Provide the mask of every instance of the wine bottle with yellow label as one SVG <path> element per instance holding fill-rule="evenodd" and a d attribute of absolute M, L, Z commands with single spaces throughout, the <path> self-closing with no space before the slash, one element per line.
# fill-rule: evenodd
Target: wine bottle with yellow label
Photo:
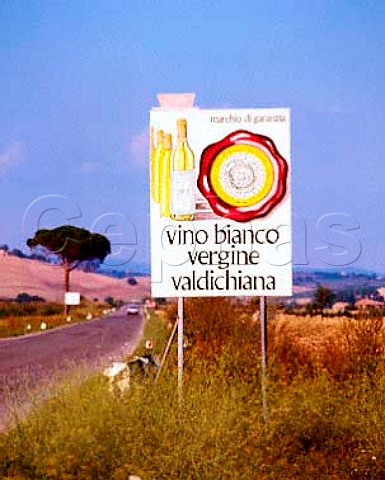
<path fill-rule="evenodd" d="M 167 133 L 166 133 L 164 137 L 164 150 L 161 161 L 160 170 L 160 210 L 161 216 L 170 217 L 170 205 L 171 201 L 170 192 L 171 188 L 170 187 L 171 184 L 170 179 L 171 164 L 172 150 L 172 135 Z"/>
<path fill-rule="evenodd" d="M 193 220 L 195 209 L 196 180 L 195 175 L 195 160 L 193 152 L 188 144 L 187 135 L 187 123 L 186 119 L 177 119 L 178 138 L 176 146 L 173 152 L 171 164 L 171 218 L 180 221 L 186 221 Z"/>
<path fill-rule="evenodd" d="M 152 198 L 155 202 L 159 203 L 160 199 L 160 166 L 163 153 L 164 149 L 163 142 L 164 144 L 164 133 L 162 129 L 157 132 L 157 144 L 153 155 L 151 167 L 151 194 Z"/>

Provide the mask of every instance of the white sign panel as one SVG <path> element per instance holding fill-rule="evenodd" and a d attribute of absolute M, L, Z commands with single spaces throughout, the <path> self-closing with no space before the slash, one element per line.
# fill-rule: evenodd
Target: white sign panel
<path fill-rule="evenodd" d="M 152 296 L 157 297 L 218 296 L 288 296 L 292 294 L 290 174 L 290 113 L 288 109 L 239 109 L 235 110 L 171 109 L 156 108 L 151 111 L 150 120 L 151 141 L 150 150 L 151 185 L 151 244 Z"/>
<path fill-rule="evenodd" d="M 80 293 L 78 292 L 66 292 L 65 295 L 65 305 L 79 305 L 80 303 Z"/>

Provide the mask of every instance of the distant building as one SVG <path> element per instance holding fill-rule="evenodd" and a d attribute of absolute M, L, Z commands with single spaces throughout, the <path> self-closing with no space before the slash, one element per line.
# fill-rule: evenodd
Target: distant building
<path fill-rule="evenodd" d="M 330 310 L 335 313 L 342 312 L 348 307 L 352 305 L 348 302 L 345 302 L 341 301 L 339 302 L 334 303 Z"/>
<path fill-rule="evenodd" d="M 377 291 L 378 295 L 383 296 L 381 297 L 385 298 L 385 287 L 380 287 L 382 288 L 378 288 Z"/>
<path fill-rule="evenodd" d="M 368 298 L 363 298 L 355 302 L 355 307 L 361 310 L 364 309 L 369 309 L 380 308 L 385 307 L 385 302 L 375 300 Z"/>
<path fill-rule="evenodd" d="M 313 301 L 312 297 L 300 297 L 295 299 L 295 304 L 298 306 L 304 306 L 309 305 Z"/>

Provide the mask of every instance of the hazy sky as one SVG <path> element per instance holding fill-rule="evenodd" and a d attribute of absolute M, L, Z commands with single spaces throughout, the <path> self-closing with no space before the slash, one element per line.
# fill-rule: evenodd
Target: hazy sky
<path fill-rule="evenodd" d="M 243 1 L 81 0 L 1 0 L 0 5 L 0 223 L 0 242 L 27 250 L 24 241 L 37 227 L 66 223 L 102 230 L 103 225 L 117 225 L 108 230 L 118 243 L 137 243 L 135 261 L 147 263 L 149 246 L 147 133 L 150 108 L 156 104 L 156 94 L 160 92 L 197 92 L 196 105 L 209 108 L 242 107 L 289 107 L 292 111 L 292 185 L 295 263 L 323 266 L 323 253 L 315 248 L 324 245 L 326 233 L 317 229 L 317 221 L 323 216 L 338 212 L 346 227 L 358 227 L 341 243 L 353 250 L 352 261 L 361 242 L 363 252 L 353 265 L 385 272 L 385 219 L 382 196 L 382 183 L 385 179 L 385 86 L 385 3 L 381 1 Z M 304 227 L 306 222 L 308 239 L 306 256 Z"/>

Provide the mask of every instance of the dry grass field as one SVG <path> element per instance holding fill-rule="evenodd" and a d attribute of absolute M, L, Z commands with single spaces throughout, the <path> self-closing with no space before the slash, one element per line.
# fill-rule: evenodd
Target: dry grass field
<path fill-rule="evenodd" d="M 283 330 L 291 336 L 296 338 L 299 343 L 306 345 L 315 349 L 332 341 L 338 339 L 342 342 L 346 335 L 346 330 L 351 319 L 342 316 L 328 317 L 324 317 L 320 315 L 295 316 L 279 312 L 275 316 L 274 321 L 275 327 L 278 331 Z"/>
<path fill-rule="evenodd" d="M 62 301 L 63 297 L 64 283 L 63 272 L 61 266 L 46 264 L 35 260 L 23 259 L 11 256 L 0 256 L 0 298 L 14 298 L 17 294 L 25 292 L 31 295 L 37 295 L 49 301 Z M 117 279 L 92 273 L 86 273 L 75 269 L 71 274 L 71 290 L 80 292 L 85 297 L 91 300 L 97 299 L 102 300 L 107 296 L 128 301 L 149 295 L 150 282 L 149 277 L 137 277 L 138 284 L 133 286 L 128 284 L 126 279 Z"/>

